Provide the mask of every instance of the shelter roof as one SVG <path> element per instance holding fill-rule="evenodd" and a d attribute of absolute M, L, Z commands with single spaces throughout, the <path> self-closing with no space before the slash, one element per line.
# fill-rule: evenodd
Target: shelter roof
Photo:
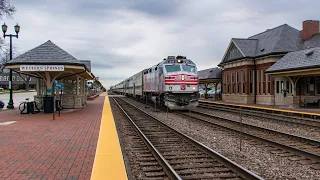
<path fill-rule="evenodd" d="M 40 65 L 44 64 L 46 65 L 51 64 L 72 65 L 77 65 L 84 66 L 84 64 L 80 61 L 55 44 L 48 40 L 48 41 L 36 47 L 17 57 L 7 62 L 6 65 L 25 64 L 40 64 Z"/>
<path fill-rule="evenodd" d="M 198 71 L 198 74 L 199 80 L 206 79 L 221 79 L 222 77 L 222 71 L 219 67 L 215 67 L 215 68 L 206 69 L 204 70 Z"/>
<path fill-rule="evenodd" d="M 320 47 L 314 47 L 316 48 L 311 48 L 293 52 L 288 53 L 269 68 L 265 71 L 268 73 L 274 72 L 285 71 L 303 69 L 320 67 Z"/>
<path fill-rule="evenodd" d="M 82 62 L 91 73 L 91 61 L 89 60 L 80 60 L 80 62 Z"/>

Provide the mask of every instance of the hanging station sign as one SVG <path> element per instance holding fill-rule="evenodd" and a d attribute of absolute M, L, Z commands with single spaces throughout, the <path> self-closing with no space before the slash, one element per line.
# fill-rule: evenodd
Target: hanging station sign
<path fill-rule="evenodd" d="M 64 65 L 20 65 L 20 71 L 64 71 Z"/>

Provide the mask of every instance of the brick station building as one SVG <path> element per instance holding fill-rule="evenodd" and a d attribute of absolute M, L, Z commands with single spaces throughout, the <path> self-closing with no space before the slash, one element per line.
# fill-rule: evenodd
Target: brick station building
<path fill-rule="evenodd" d="M 306 105 L 309 101 L 320 104 L 320 71 L 313 68 L 320 66 L 320 48 L 320 40 L 319 21 L 311 20 L 303 21 L 301 31 L 286 24 L 273 28 L 247 38 L 232 38 L 222 60 L 219 65 L 222 69 L 222 76 L 223 80 L 222 85 L 223 91 L 222 100 L 226 102 L 232 102 L 248 104 L 282 105 L 298 107 L 302 105 Z M 291 64 L 291 66 L 284 66 L 287 64 Z"/>

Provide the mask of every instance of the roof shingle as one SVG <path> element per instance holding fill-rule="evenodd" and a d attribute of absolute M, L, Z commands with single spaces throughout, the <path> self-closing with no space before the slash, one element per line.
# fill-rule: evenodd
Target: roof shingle
<path fill-rule="evenodd" d="M 314 47 L 316 48 L 311 48 L 293 52 L 290 52 L 280 59 L 269 68 L 265 72 L 272 73 L 270 72 L 286 71 L 293 70 L 310 68 L 315 67 L 320 67 L 320 47 Z"/>
<path fill-rule="evenodd" d="M 199 71 L 198 70 L 198 75 L 199 79 L 221 79 L 222 77 L 222 70 L 220 68 L 216 67 L 214 68 L 207 69 Z"/>
<path fill-rule="evenodd" d="M 246 39 L 232 38 L 232 40 L 246 57 L 257 57 L 270 54 L 277 53 L 285 53 L 293 51 L 301 50 L 301 32 L 298 30 L 286 24 L 281 25 L 272 29 L 269 29 L 263 32 L 250 37 Z M 231 60 L 223 60 L 220 64 L 225 62 L 229 62 L 237 59 Z"/>
<path fill-rule="evenodd" d="M 83 63 L 62 49 L 53 43 L 49 40 L 48 41 L 15 58 L 10 61 L 6 63 L 6 65 L 19 64 L 61 64 L 80 65 L 84 65 Z"/>

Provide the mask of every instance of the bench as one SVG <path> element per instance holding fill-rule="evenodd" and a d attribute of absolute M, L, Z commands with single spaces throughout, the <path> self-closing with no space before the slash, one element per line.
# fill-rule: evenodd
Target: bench
<path fill-rule="evenodd" d="M 320 98 L 313 97 L 309 97 L 308 99 L 308 97 L 304 99 L 304 106 L 307 106 L 309 104 L 313 105 L 317 105 L 320 106 Z"/>

